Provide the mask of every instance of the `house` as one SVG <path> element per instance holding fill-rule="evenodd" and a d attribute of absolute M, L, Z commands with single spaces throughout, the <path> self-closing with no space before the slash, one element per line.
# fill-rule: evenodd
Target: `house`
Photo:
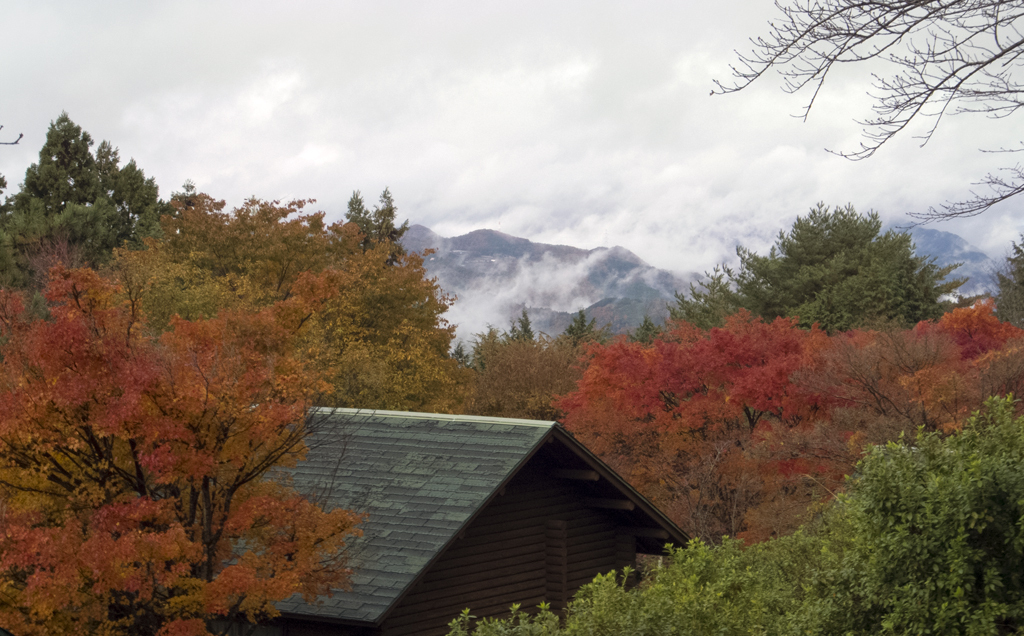
<path fill-rule="evenodd" d="M 530 608 L 546 600 L 556 610 L 562 609 L 578 588 L 599 573 L 635 563 L 637 553 L 663 554 L 665 543 L 684 544 L 688 539 L 681 530 L 556 423 L 511 419 L 322 408 L 313 414 L 308 458 L 292 471 L 295 487 L 322 497 L 327 506 L 368 512 L 363 536 L 350 543 L 348 565 L 354 569 L 352 592 L 340 592 L 312 606 L 295 597 L 279 604 L 281 619 L 258 632 L 283 636 L 386 636 L 446 634 L 447 624 L 467 606 L 479 617 L 504 614 L 513 602 Z"/>

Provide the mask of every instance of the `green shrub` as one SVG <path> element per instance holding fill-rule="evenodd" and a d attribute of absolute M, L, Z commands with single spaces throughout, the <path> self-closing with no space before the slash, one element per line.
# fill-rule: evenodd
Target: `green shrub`
<path fill-rule="evenodd" d="M 537 614 L 532 616 L 522 611 L 517 603 L 511 606 L 511 616 L 504 619 L 485 618 L 473 625 L 473 621 L 476 617 L 471 614 L 469 609 L 464 610 L 461 615 L 449 624 L 450 631 L 449 636 L 524 636 L 556 636 L 562 634 L 558 617 L 549 610 L 549 606 L 545 604 L 540 605 Z"/>
<path fill-rule="evenodd" d="M 711 547 L 698 540 L 692 541 L 687 548 L 672 548 L 664 563 L 649 571 L 644 582 L 634 588 L 623 584 L 630 572 L 602 574 L 578 592 L 560 628 L 556 616 L 545 608 L 533 618 L 515 608 L 512 617 L 504 619 L 485 619 L 472 628 L 472 618 L 468 610 L 451 625 L 450 636 L 565 636 L 618 635 L 653 636 L 666 634 L 699 635 L 779 634 L 780 617 L 790 613 L 799 602 L 801 588 L 789 584 L 793 577 L 800 576 L 813 564 L 815 538 L 800 533 L 785 539 L 745 549 L 740 541 L 726 539 L 719 547 Z"/>
<path fill-rule="evenodd" d="M 727 539 L 716 548 L 694 540 L 684 549 L 675 549 L 634 588 L 623 584 L 627 575 L 603 574 L 579 590 L 562 623 L 544 607 L 534 618 L 515 608 L 511 619 L 482 621 L 474 628 L 468 611 L 452 623 L 451 636 L 511 636 L 812 635 L 924 634 L 978 636 L 1019 633 L 1024 623 L 1024 418 L 1013 418 L 1013 399 L 993 399 L 959 433 L 945 438 L 935 433 L 919 433 L 914 446 L 894 443 L 868 451 L 846 495 L 841 496 L 812 524 L 791 536 L 744 548 L 741 542 Z"/>
<path fill-rule="evenodd" d="M 944 438 L 934 433 L 920 433 L 914 446 L 893 443 L 871 449 L 859 466 L 860 474 L 847 496 L 841 498 L 835 507 L 846 517 L 849 531 L 847 552 L 828 574 L 847 581 L 836 597 L 844 602 L 833 611 L 848 620 L 833 622 L 849 632 L 868 634 L 1012 634 L 1024 625 L 1024 419 L 1014 419 L 1012 398 L 987 401 L 985 411 L 972 417 L 961 433 Z M 821 610 L 829 600 L 822 589 L 815 608 Z"/>

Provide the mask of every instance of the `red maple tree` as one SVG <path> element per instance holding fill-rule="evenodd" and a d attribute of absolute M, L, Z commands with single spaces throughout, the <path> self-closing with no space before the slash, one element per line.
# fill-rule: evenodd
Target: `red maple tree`
<path fill-rule="evenodd" d="M 935 326 L 938 330 L 948 334 L 960 348 L 962 357 L 972 360 L 990 351 L 1001 349 L 1010 340 L 1024 336 L 1023 330 L 1008 322 L 1001 322 L 995 315 L 995 302 L 991 297 L 978 301 L 970 307 L 956 308 L 942 316 Z M 918 327 L 922 328 L 930 323 L 923 323 Z"/>
<path fill-rule="evenodd" d="M 791 318 L 766 322 L 741 312 L 727 319 L 724 327 L 703 331 L 683 322 L 649 345 L 624 340 L 591 348 L 589 362 L 576 391 L 564 397 L 558 404 L 566 413 L 565 425 L 620 471 L 643 492 L 660 504 L 691 534 L 715 542 L 724 534 L 761 538 L 792 527 L 815 495 L 806 488 L 807 475 L 818 474 L 829 481 L 837 471 L 824 460 L 797 466 L 799 439 L 805 445 L 815 437 L 819 421 L 828 414 L 820 398 L 789 380 L 828 340 L 820 329 L 801 330 Z"/>
<path fill-rule="evenodd" d="M 343 545 L 357 530 L 358 516 L 343 510 L 327 512 L 271 476 L 277 468 L 290 466 L 302 456 L 308 427 L 307 410 L 320 385 L 292 349 L 295 334 L 325 289 L 312 276 L 299 283 L 294 298 L 254 314 L 225 313 L 212 320 L 178 321 L 159 338 L 146 333 L 141 306 L 90 270 L 56 270 L 46 292 L 51 316 L 46 320 L 29 320 L 16 293 L 0 291 L 0 498 L 3 530 L 0 541 L 0 625 L 22 636 L 64 633 L 191 635 L 207 634 L 213 620 L 257 622 L 276 615 L 273 602 L 299 592 L 310 599 L 347 584 Z"/>

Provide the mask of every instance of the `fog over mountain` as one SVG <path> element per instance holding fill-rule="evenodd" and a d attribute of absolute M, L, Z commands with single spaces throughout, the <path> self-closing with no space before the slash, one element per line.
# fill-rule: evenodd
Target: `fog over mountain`
<path fill-rule="evenodd" d="M 701 277 L 698 272 L 673 272 L 653 267 L 634 253 L 620 246 L 589 249 L 541 243 L 488 229 L 476 230 L 458 237 L 443 237 L 422 225 L 412 225 L 401 242 L 410 251 L 436 250 L 424 260 L 429 275 L 437 278 L 442 289 L 458 298 L 446 317 L 457 325 L 458 337 L 467 342 L 490 325 L 503 329 L 526 307 L 535 330 L 554 336 L 564 331 L 576 311 L 583 309 L 601 325 L 610 325 L 613 333 L 624 333 L 637 327 L 646 314 L 659 323 L 668 317 L 667 305 L 673 301 L 675 291 L 688 291 L 690 283 Z M 988 293 L 994 289 L 993 272 L 1001 263 L 954 233 L 917 226 L 910 230 L 918 254 L 932 257 L 939 266 L 960 262 L 962 266 L 952 275 L 969 279 L 960 292 L 965 295 Z"/>
<path fill-rule="evenodd" d="M 570 246 L 538 243 L 492 230 L 478 230 L 452 238 L 443 237 L 421 225 L 413 225 L 402 239 L 403 245 L 410 251 L 437 250 L 424 260 L 429 275 L 436 277 L 445 291 L 456 296 L 457 300 L 447 317 L 457 325 L 459 338 L 468 340 L 491 325 L 505 330 L 524 307 L 528 309 L 534 329 L 554 336 L 567 328 L 573 314 L 582 308 L 600 324 L 610 324 L 614 332 L 624 332 L 637 326 L 646 314 L 659 323 L 667 317 L 667 303 L 673 300 L 675 291 L 687 289 L 689 282 L 698 278 L 696 273 L 685 274 L 654 268 L 634 253 L 621 247 L 582 249 Z"/>

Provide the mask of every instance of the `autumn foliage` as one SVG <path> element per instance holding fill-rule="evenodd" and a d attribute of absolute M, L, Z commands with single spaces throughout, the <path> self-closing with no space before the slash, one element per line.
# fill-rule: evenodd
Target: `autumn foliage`
<path fill-rule="evenodd" d="M 345 510 L 326 511 L 288 486 L 286 469 L 304 456 L 304 439 L 319 423 L 308 415 L 312 405 L 440 411 L 455 411 L 462 398 L 458 364 L 447 355 L 454 329 L 442 318 L 451 301 L 425 274 L 421 255 L 400 253 L 387 244 L 367 244 L 356 224 L 325 224 L 323 212 L 306 213 L 308 201 L 278 202 L 251 199 L 230 213 L 213 197 L 188 189 L 173 199 L 174 213 L 162 216 L 162 237 L 145 239 L 145 249 L 118 249 L 104 271 L 52 269 L 44 302 L 25 312 L 26 297 L 0 289 L 0 603 L 0 625 L 20 635 L 63 633 L 185 635 L 227 630 L 231 624 L 263 622 L 277 615 L 274 602 L 299 593 L 309 601 L 349 585 L 343 547 L 358 531 L 359 517 Z"/>
<path fill-rule="evenodd" d="M 566 412 L 565 425 L 671 515 L 690 534 L 715 543 L 725 534 L 755 541 L 790 532 L 840 489 L 867 444 L 885 443 L 921 429 L 943 433 L 957 430 L 987 396 L 1008 394 L 1024 388 L 1023 331 L 995 318 L 992 302 L 981 302 L 910 329 L 896 327 L 825 334 L 816 328 L 800 329 L 795 319 L 760 320 L 742 311 L 726 319 L 723 327 L 703 330 L 681 321 L 648 345 L 624 340 L 590 347 L 585 371 L 577 387 L 557 403 Z"/>
<path fill-rule="evenodd" d="M 767 323 L 742 312 L 727 319 L 725 328 L 703 331 L 683 322 L 649 345 L 621 340 L 606 347 L 595 347 L 578 389 L 559 403 L 567 413 L 566 426 L 678 520 L 684 520 L 683 527 L 697 536 L 737 535 L 748 530 L 747 516 L 762 507 L 776 505 L 786 488 L 763 479 L 764 463 L 781 461 L 771 452 L 767 458 L 758 454 L 761 447 L 792 430 L 812 431 L 821 407 L 820 400 L 790 383 L 789 378 L 828 340 L 820 330 L 800 330 L 793 319 L 780 319 Z M 829 473 L 829 467 L 813 467 L 819 472 Z M 799 495 L 805 508 L 807 494 Z"/>
<path fill-rule="evenodd" d="M 1011 340 L 1024 336 L 1024 331 L 1008 322 L 1001 322 L 995 315 L 995 303 L 992 298 L 979 301 L 970 307 L 956 308 L 942 316 L 937 325 L 938 330 L 949 335 L 959 348 L 961 357 L 972 360 L 992 351 L 1001 349 Z"/>
<path fill-rule="evenodd" d="M 332 293 L 310 318 L 297 344 L 307 362 L 325 376 L 329 388 L 321 396 L 321 406 L 440 412 L 454 412 L 463 398 L 458 367 L 448 354 L 455 330 L 443 317 L 452 301 L 426 274 L 421 255 L 397 253 L 393 246 L 381 243 L 364 248 L 362 235 L 355 223 L 325 223 L 324 213 L 306 211 L 311 201 L 299 200 L 284 203 L 251 199 L 228 213 L 223 202 L 198 192 L 173 201 L 177 214 L 163 218 L 164 239 L 149 239 L 145 251 L 118 250 L 113 268 L 127 293 L 137 295 L 150 309 L 149 323 L 158 328 L 167 328 L 173 315 L 192 319 L 214 316 L 226 310 L 253 312 L 293 298 L 304 275 L 316 275 Z"/>
<path fill-rule="evenodd" d="M 0 540 L 0 625 L 22 636 L 65 633 L 190 635 L 207 633 L 208 621 L 216 618 L 253 622 L 275 616 L 274 601 L 299 593 L 311 599 L 348 583 L 341 550 L 360 519 L 345 510 L 326 512 L 273 476 L 303 456 L 309 405 L 325 385 L 294 351 L 298 327 L 326 297 L 316 292 L 324 287 L 310 276 L 297 278 L 291 297 L 254 312 L 222 312 L 213 318 L 190 321 L 174 317 L 162 335 L 148 333 L 138 298 L 105 281 L 90 270 L 54 270 L 47 292 L 50 320 L 28 320 L 19 295 L 0 291 L 0 414 L 0 487 L 4 533 Z"/>

